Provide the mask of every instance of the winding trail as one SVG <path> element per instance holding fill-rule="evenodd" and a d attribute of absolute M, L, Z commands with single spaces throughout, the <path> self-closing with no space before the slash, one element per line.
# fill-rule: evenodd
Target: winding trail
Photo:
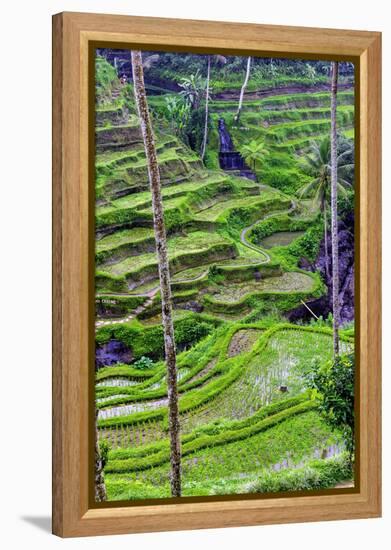
<path fill-rule="evenodd" d="M 251 243 L 246 237 L 247 233 L 251 231 L 258 223 L 267 219 L 284 213 L 289 214 L 293 212 L 297 208 L 297 204 L 292 200 L 290 209 L 286 210 L 274 211 L 265 216 L 257 220 L 252 224 L 241 231 L 240 240 L 243 245 L 251 249 L 256 251 L 264 257 L 264 260 L 259 263 L 267 263 L 271 261 L 269 254 L 261 248 Z"/>
<path fill-rule="evenodd" d="M 144 303 L 136 308 L 132 313 L 125 317 L 105 320 L 100 320 L 95 322 L 95 327 L 120 323 L 124 323 L 133 319 L 151 305 L 155 296 L 160 290 L 160 286 L 157 286 L 144 293 L 126 293 L 128 294 L 115 293 L 105 294 L 106 297 L 121 297 L 125 296 L 140 297 L 144 297 L 148 298 Z M 198 280 L 205 276 L 208 272 L 209 267 L 203 272 L 199 275 L 193 278 L 187 279 L 177 279 L 173 282 L 178 283 L 192 282 Z M 99 298 L 99 294 L 95 297 Z"/>

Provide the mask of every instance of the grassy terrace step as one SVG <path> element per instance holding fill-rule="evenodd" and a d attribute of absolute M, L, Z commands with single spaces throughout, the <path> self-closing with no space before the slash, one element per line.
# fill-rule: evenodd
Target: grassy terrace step
<path fill-rule="evenodd" d="M 213 296 L 213 301 L 221 303 L 233 303 L 241 301 L 243 297 L 249 294 L 275 292 L 285 292 L 289 293 L 298 291 L 309 292 L 314 288 L 315 282 L 312 277 L 302 272 L 286 272 L 276 276 L 264 278 L 259 281 L 248 281 L 244 283 L 232 284 L 226 286 L 222 285 L 218 291 Z"/>
<path fill-rule="evenodd" d="M 232 179 L 222 173 L 217 173 L 206 178 L 179 184 L 166 186 L 161 189 L 165 207 L 170 205 L 170 200 L 179 197 L 189 196 L 189 205 L 201 202 L 206 201 L 210 198 L 228 193 L 233 193 L 243 188 L 247 193 L 256 194 L 259 190 L 259 186 L 255 185 L 251 185 L 239 184 Z M 124 208 L 135 208 L 141 210 L 151 208 L 151 195 L 150 190 L 132 194 L 114 200 L 108 201 L 106 205 L 99 206 L 96 210 L 98 216 L 102 214 Z"/>
<path fill-rule="evenodd" d="M 216 293 L 212 295 L 208 294 L 204 296 L 203 301 L 209 311 L 219 311 L 232 312 L 239 311 L 252 303 L 256 303 L 256 296 L 271 296 L 287 294 L 293 296 L 298 293 L 301 297 L 313 293 L 317 288 L 317 282 L 313 277 L 307 274 L 299 272 L 286 272 L 279 276 L 265 278 L 258 281 L 248 281 L 244 283 L 232 283 L 229 285 L 222 285 Z"/>
<path fill-rule="evenodd" d="M 107 173 L 98 176 L 96 182 L 96 195 L 98 200 L 108 199 L 146 190 L 149 186 L 148 175 L 145 158 L 133 165 L 107 170 Z M 194 179 L 199 179 L 205 168 L 198 156 L 189 154 L 178 156 L 176 150 L 171 149 L 163 152 L 159 157 L 159 166 L 162 185 L 170 185 L 187 181 Z"/>
<path fill-rule="evenodd" d="M 282 111 L 280 110 L 273 111 L 269 110 L 264 111 L 257 115 L 257 124 L 266 122 L 270 125 L 276 125 L 284 123 L 306 121 L 313 120 L 311 121 L 319 120 L 330 117 L 330 108 L 319 108 L 317 109 L 302 109 Z M 338 107 L 337 115 L 340 121 L 344 117 L 353 117 L 354 113 L 354 105 L 344 105 Z M 246 116 L 249 116 L 245 113 Z"/>
<path fill-rule="evenodd" d="M 275 135 L 270 135 L 268 141 L 269 149 L 273 155 L 276 154 L 287 154 L 292 157 L 292 155 L 297 155 L 302 152 L 306 152 L 312 144 L 321 141 L 328 133 L 326 129 L 324 132 L 311 134 L 302 137 L 291 139 L 285 139 L 283 138 L 279 140 Z M 301 173 L 293 163 L 293 166 L 285 170 L 286 180 L 290 177 L 291 174 L 296 174 Z M 300 186 L 300 180 L 303 184 L 309 181 L 310 178 L 301 172 L 302 181 L 299 178 L 299 188 Z M 351 126 L 347 126 L 343 128 L 338 128 L 339 132 L 344 133 L 351 130 Z M 270 182 L 269 175 L 267 177 L 263 171 L 263 175 L 268 183 L 273 184 L 275 177 Z M 278 174 L 278 169 L 274 171 L 274 176 Z M 265 164 L 269 163 L 270 156 Z"/>
<path fill-rule="evenodd" d="M 151 227 L 153 218 L 152 213 L 152 208 L 149 206 L 146 208 L 137 209 L 133 207 L 123 208 L 107 208 L 103 207 L 103 213 L 100 209 L 96 215 L 96 229 L 98 233 L 110 233 L 116 230 L 138 226 Z M 185 195 L 182 195 L 178 197 L 166 199 L 164 211 L 165 221 L 167 231 L 173 230 L 176 226 L 179 229 L 185 222 L 190 220 L 190 209 Z"/>
<path fill-rule="evenodd" d="M 173 277 L 171 278 L 173 282 L 180 280 L 192 280 L 202 275 L 209 266 L 207 265 L 202 265 L 200 266 L 194 267 L 184 270 L 173 275 Z"/>
<path fill-rule="evenodd" d="M 238 210 L 251 207 L 252 210 L 259 214 L 267 211 L 271 208 L 276 207 L 282 208 L 285 206 L 289 207 L 290 203 L 290 200 L 274 192 L 267 192 L 259 194 L 259 197 L 249 196 L 241 198 L 236 198 L 220 202 L 207 209 L 195 214 L 194 219 L 202 221 L 209 221 L 213 222 L 218 221 L 224 221 L 232 210 Z"/>
<path fill-rule="evenodd" d="M 300 201 L 301 212 L 294 215 L 290 215 L 286 213 L 279 213 L 264 220 L 261 220 L 252 226 L 251 230 L 247 234 L 247 240 L 258 246 L 262 244 L 261 240 L 276 233 L 284 231 L 293 233 L 305 231 L 311 225 L 318 214 L 310 210 L 315 207 L 312 201 L 308 206 L 304 201 Z"/>
<path fill-rule="evenodd" d="M 221 427 L 205 427 L 182 437 L 182 456 L 186 456 L 202 449 L 215 447 L 238 441 L 242 441 L 248 438 L 268 429 L 293 416 L 307 412 L 317 406 L 316 402 L 301 397 L 296 399 L 281 401 L 265 408 L 244 421 L 227 422 Z M 133 449 L 118 449 L 109 453 L 109 459 L 105 471 L 110 472 L 139 471 L 158 466 L 169 460 L 169 440 L 163 440 L 156 444 L 146 446 Z"/>
<path fill-rule="evenodd" d="M 113 170 L 111 176 L 107 177 L 105 176 L 97 178 L 97 206 L 109 205 L 113 201 L 126 196 L 136 195 L 149 192 L 149 183 L 147 171 L 143 168 L 137 170 L 134 174 L 130 175 L 119 169 Z M 176 186 L 181 186 L 202 184 L 202 182 L 209 179 L 213 180 L 217 172 L 206 171 L 205 166 L 201 168 L 197 165 L 194 169 L 189 165 L 184 173 L 183 170 L 183 165 L 176 165 L 176 174 L 165 172 L 165 165 L 160 165 L 162 190 L 166 188 L 173 188 Z M 141 173 L 136 177 L 137 172 Z"/>
<path fill-rule="evenodd" d="M 189 194 L 183 194 L 181 190 L 176 196 L 175 191 L 165 197 L 164 204 L 165 220 L 167 230 L 179 229 L 188 223 L 195 229 L 199 229 L 203 226 L 207 227 L 215 219 L 214 212 L 233 209 L 237 204 L 239 208 L 248 205 L 258 206 L 259 200 L 254 198 L 254 194 L 259 192 L 259 186 L 243 181 L 239 186 L 238 178 L 229 178 L 217 182 L 193 187 Z M 119 229 L 140 226 L 151 226 L 152 220 L 152 213 L 149 201 L 144 200 L 146 195 L 139 198 L 126 198 L 118 199 L 117 203 L 121 207 L 115 208 L 109 205 L 98 207 L 96 217 L 96 227 L 98 235 L 107 234 Z M 279 200 L 278 192 L 274 191 L 267 194 L 263 193 L 260 200 L 265 208 L 267 199 L 269 199 L 270 204 Z M 244 198 L 233 199 L 232 195 L 239 194 L 248 196 Z M 192 207 L 196 211 L 202 210 L 194 216 L 191 211 Z M 222 200 L 231 196 L 231 200 Z M 138 202 L 138 207 L 134 206 Z M 147 203 L 148 207 L 143 207 Z"/>
<path fill-rule="evenodd" d="M 324 330 L 305 328 L 300 328 L 294 325 L 277 326 L 266 331 L 250 353 L 246 355 L 242 365 L 243 372 L 228 386 L 203 407 L 198 410 L 190 411 L 181 417 L 182 432 L 188 432 L 201 425 L 221 419 L 236 418 L 245 418 L 251 415 L 264 406 L 281 398 L 278 388 L 281 384 L 287 385 L 290 396 L 300 395 L 303 389 L 302 376 L 303 369 L 316 357 L 322 362 L 332 358 L 333 351 L 331 333 Z M 225 340 L 221 344 L 221 357 L 227 355 L 232 341 L 232 332 L 228 332 Z M 344 334 L 342 340 L 342 353 L 346 352 L 354 343 Z M 236 327 L 245 326 L 237 323 Z"/>
<path fill-rule="evenodd" d="M 174 236 L 168 240 L 168 249 L 171 269 L 174 272 L 194 265 L 200 263 L 201 259 L 220 259 L 235 256 L 236 253 L 234 244 L 216 233 L 212 234 L 204 232 L 196 232 L 183 236 Z M 157 275 L 157 260 L 155 252 L 127 258 L 120 262 L 109 266 L 105 266 L 104 270 L 108 275 L 120 276 L 135 280 L 140 280 L 143 275 L 150 274 Z"/>
<path fill-rule="evenodd" d="M 105 380 L 112 378 L 122 377 L 132 381 L 138 381 L 136 382 L 144 381 L 155 376 L 156 372 L 152 370 L 148 370 L 143 371 L 135 368 L 129 365 L 118 365 L 105 367 L 100 368 L 96 375 L 96 380 L 97 382 Z"/>
<path fill-rule="evenodd" d="M 137 116 L 132 116 L 129 120 L 121 124 L 99 127 L 96 128 L 95 133 L 95 138 L 96 148 L 97 152 L 114 150 L 126 147 L 138 147 L 143 143 L 141 131 Z"/>
<path fill-rule="evenodd" d="M 281 142 L 284 146 L 291 139 L 298 140 L 307 139 L 315 135 L 324 135 L 330 131 L 330 122 L 328 118 L 297 120 L 284 122 L 267 127 L 264 126 L 259 116 L 251 115 L 243 113 L 241 120 L 241 125 L 247 129 L 246 137 L 251 138 L 262 134 L 267 142 L 270 146 L 279 145 Z M 339 129 L 354 124 L 354 110 L 343 110 L 337 114 L 337 122 Z M 243 138 L 243 129 L 232 128 L 232 133 L 236 141 Z"/>
<path fill-rule="evenodd" d="M 299 328 L 295 325 L 283 324 L 277 325 L 263 333 L 251 351 L 238 356 L 226 359 L 230 342 L 234 333 L 244 327 L 240 324 L 236 324 L 227 331 L 222 342 L 219 338 L 208 351 L 203 353 L 202 361 L 197 367 L 202 368 L 218 353 L 219 359 L 212 371 L 219 372 L 220 376 L 216 380 L 212 380 L 204 387 L 196 388 L 187 392 L 180 398 L 179 407 L 182 415 L 195 410 L 193 420 L 197 417 L 197 409 L 203 405 L 213 400 L 212 406 L 208 407 L 209 415 L 215 410 L 221 418 L 225 414 L 221 413 L 228 404 L 235 412 L 242 402 L 238 398 L 241 394 L 235 390 L 233 396 L 229 390 L 230 386 L 238 380 L 246 381 L 248 377 L 247 371 L 248 365 L 253 363 L 256 370 L 261 359 L 264 368 L 270 369 L 271 350 L 273 351 L 273 343 L 286 335 L 297 335 L 298 339 L 288 337 L 288 346 L 293 346 L 296 364 L 300 365 L 299 356 L 309 352 L 311 346 L 302 347 L 304 341 L 313 342 L 311 354 L 314 348 L 323 345 L 321 357 L 327 359 L 325 350 L 332 354 L 332 330 L 323 328 L 303 327 Z M 153 420 L 164 420 L 167 415 L 167 408 L 164 407 L 138 413 L 99 420 L 98 424 L 101 428 L 120 425 L 134 425 Z M 256 409 L 268 402 L 269 397 L 259 390 L 257 400 L 253 394 L 259 387 L 259 382 L 250 386 L 254 389 L 250 394 L 250 401 Z M 179 363 L 182 367 L 187 366 L 186 357 L 191 366 L 195 363 L 190 350 Z M 137 402 L 137 396 L 142 397 L 135 389 L 129 399 L 121 399 L 122 402 Z M 162 392 L 153 393 L 149 392 L 143 398 L 161 398 Z M 347 345 L 351 342 L 350 338 L 341 333 L 341 341 Z M 261 327 L 261 324 L 248 325 L 252 328 Z M 203 415 L 204 424 L 209 417 Z M 243 378 L 244 368 L 247 375 Z M 108 331 L 101 329 L 101 334 Z M 233 412 L 233 418 L 238 413 Z M 107 394 L 108 388 L 103 391 Z M 255 402 L 259 403 L 257 408 Z"/>
<path fill-rule="evenodd" d="M 285 123 L 274 126 L 268 130 L 268 140 L 272 137 L 279 141 L 293 139 L 299 139 L 313 134 L 326 133 L 330 130 L 330 121 L 326 119 L 324 120 L 315 120 Z M 346 116 L 337 117 L 341 120 L 338 121 L 339 127 L 354 124 L 353 112 L 349 112 Z"/>
<path fill-rule="evenodd" d="M 119 100 L 103 105 L 95 105 L 95 112 L 96 128 L 105 127 L 107 128 L 113 125 L 121 125 L 126 124 L 129 116 L 129 112 L 125 114 L 123 100 Z"/>
<path fill-rule="evenodd" d="M 96 155 L 95 167 L 97 175 L 106 174 L 110 174 L 110 171 L 122 167 L 134 167 L 146 165 L 145 151 L 144 150 L 142 141 L 136 142 L 138 147 L 133 147 L 129 150 L 109 151 L 102 153 Z M 182 153 L 182 149 L 175 138 L 169 137 L 164 140 L 160 140 L 156 145 L 158 157 L 160 159 L 176 153 L 178 148 L 181 148 L 181 155 Z M 124 134 L 126 129 L 129 127 L 124 127 Z"/>
<path fill-rule="evenodd" d="M 121 317 L 135 310 L 147 302 L 148 298 L 143 296 L 119 295 L 106 294 L 97 292 L 95 301 L 96 307 L 96 316 L 100 318 L 112 318 Z"/>
<path fill-rule="evenodd" d="M 259 113 L 249 112 L 244 112 L 241 116 L 241 128 L 247 125 L 266 128 L 272 126 L 271 131 L 276 126 L 282 126 L 287 124 L 296 125 L 320 122 L 326 120 L 330 121 L 330 109 L 324 108 L 322 109 L 308 109 L 280 111 L 263 111 Z M 350 121 L 354 119 L 354 106 L 339 106 L 337 110 L 337 121 L 339 125 Z M 212 115 L 216 118 L 216 115 Z"/>
<path fill-rule="evenodd" d="M 153 228 L 141 227 L 135 227 L 132 229 L 119 230 L 97 241 L 96 242 L 96 263 L 99 265 L 107 261 L 114 262 L 119 261 L 126 255 L 132 256 L 155 251 L 155 240 Z"/>
<path fill-rule="evenodd" d="M 283 110 L 324 107 L 330 108 L 330 93 L 326 92 L 320 92 L 318 93 L 305 93 L 282 95 L 256 100 L 244 100 L 243 109 L 243 114 L 248 110 L 256 110 L 260 111 L 267 110 Z M 220 100 L 213 100 L 210 104 L 211 112 L 218 111 L 233 111 L 237 109 L 238 101 Z M 338 105 L 352 105 L 354 102 L 354 91 L 338 92 Z"/>
<path fill-rule="evenodd" d="M 132 244 L 137 244 L 141 242 L 147 241 L 155 236 L 152 228 L 140 227 L 135 228 L 126 230 L 119 231 L 102 238 L 96 242 L 96 249 L 98 252 L 105 251 L 120 245 L 129 243 Z"/>
<path fill-rule="evenodd" d="M 279 277 L 283 274 L 280 264 L 276 262 L 274 263 L 255 263 L 250 263 L 226 264 L 228 265 L 220 264 L 213 267 L 213 274 L 218 276 L 221 275 L 224 277 L 224 281 L 231 282 L 238 282 L 252 280 L 259 278 L 262 279 L 272 277 Z"/>
<path fill-rule="evenodd" d="M 110 413 L 113 407 L 119 406 L 118 409 L 124 409 L 122 414 L 130 414 L 136 412 L 143 412 L 149 409 L 154 409 L 167 406 L 167 398 L 166 367 L 163 365 L 157 369 L 154 369 L 154 374 L 148 379 L 134 387 L 121 387 L 115 386 L 96 387 L 96 394 L 100 399 L 98 407 L 100 411 L 108 408 Z M 190 368 L 187 363 L 179 362 L 178 367 L 178 391 L 180 395 L 193 389 L 202 387 L 206 383 L 225 372 L 216 367 L 217 357 L 210 361 L 203 361 L 198 365 L 192 365 Z M 117 414 L 113 414 L 112 417 L 121 416 L 121 410 Z"/>
<path fill-rule="evenodd" d="M 343 449 L 340 433 L 331 433 L 329 428 L 316 412 L 311 411 L 295 416 L 249 438 L 224 445 L 201 450 L 184 457 L 182 464 L 182 496 L 221 495 L 252 493 L 268 493 L 327 488 L 335 486 L 338 481 L 351 478 L 352 473 L 345 453 L 325 459 L 314 458 L 324 451 L 339 452 L 339 447 Z M 105 473 L 105 480 L 110 500 L 136 500 L 146 498 L 170 497 L 169 472 L 169 463 L 165 461 L 163 465 L 145 470 L 120 473 Z M 279 472 L 273 471 L 278 468 Z"/>
<path fill-rule="evenodd" d="M 221 172 L 206 174 L 204 178 L 193 181 L 164 186 L 162 189 L 162 193 L 163 199 L 183 195 L 190 192 L 197 191 L 206 187 L 212 187 L 222 183 L 228 180 L 228 177 Z M 101 213 L 116 208 L 120 208 L 127 207 L 131 208 L 142 207 L 151 204 L 151 194 L 150 189 L 122 197 L 107 201 L 108 204 L 97 208 L 97 212 Z"/>

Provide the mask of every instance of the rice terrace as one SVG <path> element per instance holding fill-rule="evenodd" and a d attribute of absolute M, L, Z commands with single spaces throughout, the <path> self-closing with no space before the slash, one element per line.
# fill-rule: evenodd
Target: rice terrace
<path fill-rule="evenodd" d="M 95 500 L 117 501 L 219 495 L 280 493 L 354 487 L 354 471 L 354 65 L 348 62 L 339 62 L 103 49 L 95 50 L 95 251 L 96 319 L 95 392 L 97 439 L 95 450 Z"/>

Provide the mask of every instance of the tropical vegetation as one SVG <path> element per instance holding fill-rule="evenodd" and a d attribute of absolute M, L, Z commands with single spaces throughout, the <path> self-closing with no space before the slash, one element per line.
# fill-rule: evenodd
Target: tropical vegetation
<path fill-rule="evenodd" d="M 96 51 L 95 251 L 96 317 L 95 406 L 96 410 L 95 499 L 120 501 L 250 493 L 281 493 L 353 486 L 355 474 L 354 372 L 354 67 L 348 63 L 105 49 Z"/>

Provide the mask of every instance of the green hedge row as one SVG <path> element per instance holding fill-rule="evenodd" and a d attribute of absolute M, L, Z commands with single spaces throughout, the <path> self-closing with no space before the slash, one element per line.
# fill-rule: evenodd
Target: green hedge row
<path fill-rule="evenodd" d="M 98 315 L 105 316 L 121 316 L 135 309 L 146 301 L 147 298 L 143 296 L 134 296 L 126 295 L 122 296 L 118 295 L 111 295 L 101 294 L 96 296 L 95 303 L 95 307 Z"/>
<path fill-rule="evenodd" d="M 144 380 L 152 378 L 156 375 L 156 370 L 142 370 L 134 368 L 130 365 L 122 364 L 118 364 L 114 366 L 109 366 L 100 368 L 96 374 L 96 382 L 113 378 L 121 377 L 126 378 L 130 380 Z M 101 390 L 111 389 L 109 387 L 97 387 L 97 397 L 105 396 L 106 392 Z M 119 390 L 126 390 L 130 388 L 124 387 Z"/>
<path fill-rule="evenodd" d="M 227 280 L 235 282 L 239 282 L 249 280 L 253 280 L 257 274 L 263 278 L 269 277 L 273 277 L 282 275 L 281 264 L 274 262 L 276 263 L 267 263 L 240 265 L 219 265 L 213 266 L 213 275 L 222 275 Z"/>
<path fill-rule="evenodd" d="M 187 253 L 183 253 L 169 260 L 171 274 L 185 269 L 200 265 L 206 262 L 226 260 L 227 259 L 236 257 L 238 255 L 235 244 L 227 242 L 213 245 L 206 250 L 194 251 Z M 157 262 L 155 263 L 143 266 L 138 269 L 125 274 L 124 277 L 131 282 L 144 280 L 148 277 L 158 277 L 158 267 Z"/>
<path fill-rule="evenodd" d="M 243 373 L 243 366 L 266 347 L 271 336 L 282 330 L 298 330 L 322 334 L 332 335 L 331 329 L 326 327 L 300 327 L 290 324 L 278 324 L 266 330 L 260 337 L 258 341 L 250 351 L 232 358 L 226 359 L 229 342 L 236 331 L 242 328 L 261 328 L 262 322 L 248 325 L 239 324 L 229 329 L 222 341 L 217 340 L 215 347 L 210 349 L 207 359 L 200 366 L 199 370 L 205 366 L 207 361 L 214 357 L 218 346 L 220 349 L 217 363 L 204 379 L 212 378 L 211 382 L 200 388 L 191 389 L 191 380 L 187 377 L 180 383 L 181 391 L 190 390 L 181 397 L 179 405 L 180 414 L 197 408 L 211 400 L 231 385 Z M 161 420 L 166 421 L 168 411 L 165 406 L 157 409 L 139 412 L 129 415 L 98 420 L 98 424 L 100 428 L 124 425 L 134 425 L 153 420 Z M 143 397 L 135 390 L 133 396 L 124 398 L 117 398 L 123 403 L 136 402 L 141 400 L 154 399 L 167 395 L 165 390 L 159 389 L 152 392 L 146 392 Z M 352 338 L 341 333 L 340 340 L 351 342 Z M 98 408 L 109 407 L 113 402 L 96 404 Z M 219 378 L 213 379 L 215 374 L 220 374 Z M 186 382 L 190 382 L 190 387 L 186 388 Z M 201 385 L 201 378 L 197 384 Z M 185 362 L 180 366 L 186 366 Z"/>
<path fill-rule="evenodd" d="M 264 220 L 263 220 L 254 226 L 249 233 L 249 240 L 255 244 L 259 245 L 261 240 L 266 237 L 271 235 L 276 232 L 283 231 L 300 231 L 305 230 L 313 223 L 313 219 L 302 219 L 293 217 L 286 214 L 279 214 Z"/>
<path fill-rule="evenodd" d="M 226 427 L 214 434 L 202 433 L 188 440 L 182 440 L 182 456 L 186 456 L 202 449 L 223 445 L 233 442 L 246 439 L 270 428 L 287 419 L 315 408 L 318 406 L 316 401 L 308 400 L 298 404 L 268 415 L 256 422 L 234 429 L 230 429 Z M 157 450 L 144 456 L 131 458 L 109 459 L 105 471 L 112 473 L 116 473 L 128 471 L 139 471 L 158 466 L 168 461 L 170 457 L 169 448 L 167 444 L 161 450 Z"/>
<path fill-rule="evenodd" d="M 259 307 L 261 301 L 265 301 L 268 305 L 278 304 L 283 312 L 293 308 L 303 299 L 308 299 L 309 296 L 314 297 L 321 297 L 324 286 L 318 274 L 297 269 L 289 270 L 304 273 L 314 280 L 314 287 L 309 291 L 294 291 L 290 292 L 266 291 L 258 291 L 249 293 L 236 302 L 225 302 L 221 300 L 217 301 L 210 293 L 203 296 L 203 302 L 209 311 L 216 312 L 232 313 L 245 310 L 249 307 Z"/>

